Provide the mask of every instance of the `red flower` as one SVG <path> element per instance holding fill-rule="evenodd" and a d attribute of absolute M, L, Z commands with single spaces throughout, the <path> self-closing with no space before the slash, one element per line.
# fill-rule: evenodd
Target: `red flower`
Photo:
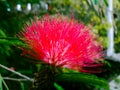
<path fill-rule="evenodd" d="M 23 35 L 19 38 L 23 38 L 22 36 L 24 36 L 24 38 L 23 40 L 30 46 L 31 50 L 26 50 L 28 54 L 35 58 L 35 59 L 40 60 L 46 63 L 51 65 L 63 67 L 68 68 L 75 70 L 79 70 L 80 71 L 84 66 L 98 62 L 101 58 L 102 54 L 101 53 L 101 45 L 98 44 L 95 40 L 94 34 L 93 34 L 91 30 L 82 23 L 79 23 L 74 20 L 68 20 L 64 18 L 64 20 L 56 17 L 45 16 L 43 19 L 38 19 L 34 21 L 31 22 L 31 25 L 28 25 L 26 26 L 24 31 L 20 33 Z"/>

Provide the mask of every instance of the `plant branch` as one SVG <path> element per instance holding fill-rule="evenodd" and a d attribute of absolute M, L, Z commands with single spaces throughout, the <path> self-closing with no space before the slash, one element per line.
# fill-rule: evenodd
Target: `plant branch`
<path fill-rule="evenodd" d="M 5 66 L 1 64 L 0 63 L 0 67 L 1 67 L 15 74 L 28 80 L 32 82 L 35 81 L 27 76 L 15 71 L 16 70 L 12 70 Z"/>
<path fill-rule="evenodd" d="M 7 77 L 3 77 L 4 80 L 8 80 L 21 82 L 22 81 L 29 81 L 26 79 L 18 78 L 20 79 L 16 78 Z"/>

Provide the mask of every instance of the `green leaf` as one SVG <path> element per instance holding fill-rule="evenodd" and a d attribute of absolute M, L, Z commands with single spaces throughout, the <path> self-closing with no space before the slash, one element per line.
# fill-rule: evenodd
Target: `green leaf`
<path fill-rule="evenodd" d="M 84 83 L 88 85 L 91 85 L 97 87 L 95 86 L 99 87 L 106 88 L 104 89 L 109 90 L 109 86 L 107 82 L 107 81 L 101 78 L 99 78 L 94 75 L 81 73 L 62 73 L 64 74 L 60 74 L 55 77 L 56 82 L 65 82 L 78 83 L 79 85 L 80 82 Z"/>
<path fill-rule="evenodd" d="M 24 83 L 22 82 L 20 82 L 21 90 L 25 90 L 24 85 Z"/>
<path fill-rule="evenodd" d="M 108 6 L 108 0 L 104 0 L 105 5 Z"/>
<path fill-rule="evenodd" d="M 61 87 L 63 86 L 61 86 L 56 83 L 54 83 L 54 87 L 58 90 L 65 90 Z"/>
<path fill-rule="evenodd" d="M 99 4 L 99 0 L 93 0 L 94 4 L 98 5 Z"/>
<path fill-rule="evenodd" d="M 21 70 L 17 71 L 23 74 L 32 74 L 32 71 L 30 70 Z"/>
<path fill-rule="evenodd" d="M 80 72 L 67 68 L 62 68 L 62 72 L 67 73 L 78 73 Z"/>
<path fill-rule="evenodd" d="M 6 39 L 0 39 L 0 44 L 8 45 L 12 45 L 24 47 L 28 46 L 28 45 L 24 43 L 20 40 L 16 40 L 12 39 L 14 40 L 10 39 L 12 40 Z"/>
<path fill-rule="evenodd" d="M 0 28 L 0 36 L 6 37 L 6 35 Z"/>
<path fill-rule="evenodd" d="M 2 83 L 2 76 L 0 74 L 0 90 L 3 90 Z"/>
<path fill-rule="evenodd" d="M 8 50 L 11 48 L 7 45 L 3 45 L 5 46 L 0 46 L 2 47 L 1 51 L 4 51 L 7 56 L 10 56 L 10 54 Z M 4 34 L 3 30 L 0 29 L 0 37 L 3 36 L 1 37 L 6 38 L 7 37 L 5 33 Z"/>
<path fill-rule="evenodd" d="M 111 65 L 109 61 L 105 60 L 103 62 L 109 67 L 111 67 Z"/>

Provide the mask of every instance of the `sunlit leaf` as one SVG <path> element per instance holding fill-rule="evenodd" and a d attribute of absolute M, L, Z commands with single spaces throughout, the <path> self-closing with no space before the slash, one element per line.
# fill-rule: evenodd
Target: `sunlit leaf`
<path fill-rule="evenodd" d="M 61 87 L 63 86 L 58 85 L 60 84 L 54 83 L 55 88 L 58 90 L 65 90 Z"/>

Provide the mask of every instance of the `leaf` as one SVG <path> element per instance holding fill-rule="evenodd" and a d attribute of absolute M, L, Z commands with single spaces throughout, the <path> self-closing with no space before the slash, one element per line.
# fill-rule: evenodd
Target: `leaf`
<path fill-rule="evenodd" d="M 8 50 L 11 48 L 7 45 L 5 45 L 0 47 L 2 47 L 2 50 L 0 51 L 4 51 L 7 56 L 10 56 L 10 54 Z M 7 37 L 5 33 L 0 29 L 0 38 L 1 36 L 5 38 Z"/>
<path fill-rule="evenodd" d="M 103 61 L 108 67 L 112 67 L 109 61 L 105 60 Z"/>
<path fill-rule="evenodd" d="M 94 4 L 98 5 L 99 4 L 99 0 L 94 0 L 94 2 L 93 0 Z"/>
<path fill-rule="evenodd" d="M 20 70 L 17 72 L 24 74 L 29 74 L 27 75 L 32 74 L 32 71 L 30 70 Z"/>
<path fill-rule="evenodd" d="M 100 87 L 105 88 L 107 90 L 109 90 L 109 86 L 106 80 L 105 80 L 101 78 L 99 78 L 94 75 L 89 74 L 77 73 L 62 73 L 64 74 L 60 74 L 55 77 L 56 82 L 65 82 L 78 83 L 78 84 L 81 83 L 81 82 L 86 84 L 89 85 Z"/>
<path fill-rule="evenodd" d="M 7 45 L 12 45 L 17 46 L 26 47 L 27 45 L 28 44 L 24 44 L 21 40 L 11 40 L 7 39 L 9 40 L 5 39 L 0 39 L 0 44 Z"/>
<path fill-rule="evenodd" d="M 61 86 L 56 83 L 54 83 L 54 87 L 58 90 L 65 90 L 61 87 L 63 86 Z"/>
<path fill-rule="evenodd" d="M 24 85 L 24 83 L 22 82 L 20 82 L 21 90 L 25 90 Z"/>
<path fill-rule="evenodd" d="M 67 68 L 62 68 L 62 72 L 67 73 L 78 73 L 80 72 Z"/>
<path fill-rule="evenodd" d="M 108 6 L 108 0 L 104 0 L 105 5 Z"/>
<path fill-rule="evenodd" d="M 2 78 L 0 74 L 0 90 L 3 90 L 2 83 Z"/>
<path fill-rule="evenodd" d="M 0 28 L 0 36 L 6 37 L 6 35 Z"/>

